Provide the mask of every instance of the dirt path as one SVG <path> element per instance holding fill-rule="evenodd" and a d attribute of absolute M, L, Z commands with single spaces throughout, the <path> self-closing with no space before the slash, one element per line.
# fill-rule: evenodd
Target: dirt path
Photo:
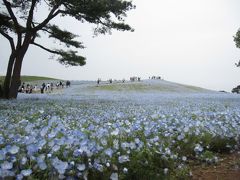
<path fill-rule="evenodd" d="M 230 154 L 228 155 L 222 155 L 224 156 L 220 157 L 220 162 L 216 165 L 206 166 L 195 166 L 192 168 L 193 178 L 191 179 L 196 180 L 240 180 L 240 154 L 239 152 L 237 153 Z"/>

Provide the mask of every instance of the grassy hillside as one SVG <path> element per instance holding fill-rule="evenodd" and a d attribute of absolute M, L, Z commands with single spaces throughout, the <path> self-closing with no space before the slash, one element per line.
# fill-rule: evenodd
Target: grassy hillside
<path fill-rule="evenodd" d="M 194 86 L 180 84 L 166 81 L 160 80 L 143 80 L 145 81 L 137 82 L 118 83 L 108 84 L 101 84 L 98 86 L 94 86 L 93 85 L 92 90 L 101 91 L 129 91 L 146 92 L 150 91 L 159 92 L 177 92 L 177 93 L 181 92 L 185 93 L 186 92 L 210 92 L 210 90 L 209 90 Z"/>
<path fill-rule="evenodd" d="M 57 79 L 56 79 L 48 77 L 34 76 L 21 76 L 21 81 L 23 82 L 27 82 L 40 81 L 55 80 L 59 80 Z M 5 76 L 0 76 L 0 84 L 2 84 L 4 80 Z"/>

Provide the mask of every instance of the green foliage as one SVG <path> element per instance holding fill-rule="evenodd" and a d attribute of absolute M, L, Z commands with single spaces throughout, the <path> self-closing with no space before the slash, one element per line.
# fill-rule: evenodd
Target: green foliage
<path fill-rule="evenodd" d="M 154 152 L 146 148 L 141 152 L 134 152 L 131 156 L 131 161 L 127 164 L 124 165 L 128 167 L 128 174 L 125 174 L 124 178 L 121 179 L 138 179 L 142 180 L 147 179 L 168 179 L 168 175 L 164 175 L 164 169 L 167 168 L 172 171 L 173 171 L 175 165 L 174 160 L 163 157 L 162 155 Z"/>
<path fill-rule="evenodd" d="M 237 48 L 240 48 L 240 29 L 239 29 L 234 37 L 234 41 L 235 43 Z"/>
<path fill-rule="evenodd" d="M 49 30 L 50 34 L 49 33 L 49 38 L 54 38 L 60 40 L 63 44 L 64 42 L 67 47 L 73 46 L 77 48 L 84 48 L 84 47 L 81 42 L 75 41 L 73 39 L 79 36 L 75 35 L 70 32 L 65 30 L 61 30 L 58 26 L 54 25 L 50 25 L 48 26 Z"/>
<path fill-rule="evenodd" d="M 3 84 L 5 77 L 4 76 L 0 76 L 0 84 Z"/>
<path fill-rule="evenodd" d="M 86 64 L 85 59 L 85 57 L 77 55 L 75 54 L 78 52 L 70 50 L 68 52 L 61 50 L 59 50 L 59 54 L 61 54 L 61 56 L 57 59 L 60 63 L 64 65 L 77 66 L 79 65 L 82 66 Z"/>
<path fill-rule="evenodd" d="M 215 161 L 215 157 L 216 157 L 214 153 L 210 151 L 206 151 L 201 154 L 200 159 L 204 162 L 210 163 L 214 163 Z"/>
<path fill-rule="evenodd" d="M 233 88 L 231 92 L 234 93 L 235 93 L 239 94 L 240 92 L 240 85 L 236 86 L 238 87 Z M 239 60 L 239 64 L 240 66 L 240 62 Z"/>
<path fill-rule="evenodd" d="M 11 18 L 7 15 L 5 13 L 1 13 L 3 14 L 0 14 L 0 29 L 5 32 L 9 30 L 12 30 L 13 29 L 13 25 L 11 21 L 10 20 Z"/>
<path fill-rule="evenodd" d="M 190 169 L 186 166 L 181 166 L 183 167 L 179 167 L 176 171 L 176 175 L 171 179 L 183 180 L 190 179 L 189 175 Z"/>
<path fill-rule="evenodd" d="M 233 138 L 229 138 L 217 136 L 213 137 L 210 143 L 209 151 L 210 150 L 214 152 L 222 153 L 226 153 L 230 152 L 231 148 L 232 150 L 235 144 L 236 145 L 237 143 L 235 139 Z"/>
<path fill-rule="evenodd" d="M 240 48 L 240 29 L 239 29 L 234 37 L 234 41 L 236 45 L 237 48 Z M 240 67 L 240 60 L 237 64 L 236 62 L 236 66 L 239 67 Z"/>

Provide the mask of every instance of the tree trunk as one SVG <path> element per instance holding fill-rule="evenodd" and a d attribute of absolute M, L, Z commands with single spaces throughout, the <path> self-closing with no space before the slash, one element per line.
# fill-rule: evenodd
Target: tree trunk
<path fill-rule="evenodd" d="M 9 59 L 7 71 L 4 82 L 2 89 L 2 97 L 8 99 L 9 97 L 9 92 L 11 80 L 12 75 L 12 71 L 14 63 L 15 57 L 14 59 L 14 54 L 12 51 L 12 54 L 11 54 Z"/>
<path fill-rule="evenodd" d="M 0 86 L 0 98 L 3 98 L 3 91 L 1 83 Z"/>
<path fill-rule="evenodd" d="M 21 84 L 21 79 L 20 81 L 21 73 L 22 63 L 24 56 L 26 52 L 26 50 L 22 50 L 24 51 L 20 51 L 17 55 L 15 59 L 14 68 L 12 74 L 10 86 L 9 91 L 8 99 L 15 99 L 17 98 L 18 90 Z"/>
<path fill-rule="evenodd" d="M 23 44 L 17 47 L 14 53 L 13 51 L 9 59 L 8 70 L 6 76 L 6 80 L 4 85 L 6 85 L 4 88 L 5 94 L 5 98 L 10 99 L 16 99 L 18 94 L 18 90 L 21 84 L 21 80 L 20 79 L 21 75 L 21 71 L 23 59 L 27 51 L 31 41 L 31 39 L 33 36 L 34 35 L 32 33 L 26 34 L 25 37 Z"/>

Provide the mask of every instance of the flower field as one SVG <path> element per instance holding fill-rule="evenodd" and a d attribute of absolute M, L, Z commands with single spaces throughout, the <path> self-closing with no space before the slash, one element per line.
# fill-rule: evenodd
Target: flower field
<path fill-rule="evenodd" d="M 31 96 L 20 95 L 19 99 L 10 101 L 0 100 L 0 177 L 23 179 L 25 178 L 34 179 L 110 179 L 114 180 L 121 179 L 186 179 L 191 178 L 190 162 L 210 164 L 218 163 L 220 154 L 239 150 L 240 120 L 240 96 L 228 94 L 213 94 L 197 94 L 171 95 L 165 94 L 160 96 L 152 94 L 139 94 L 135 96 L 127 95 L 125 99 L 108 96 L 109 97 L 79 98 L 56 95 L 40 96 L 35 95 Z"/>

